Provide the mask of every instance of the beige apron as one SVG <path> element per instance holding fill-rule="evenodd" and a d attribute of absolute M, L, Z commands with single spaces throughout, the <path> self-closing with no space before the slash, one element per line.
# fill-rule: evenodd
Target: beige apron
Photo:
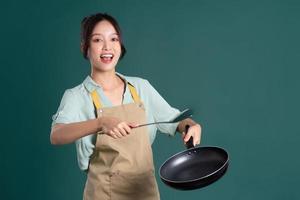
<path fill-rule="evenodd" d="M 84 200 L 156 200 L 160 199 L 157 184 L 155 178 L 152 152 L 147 127 L 141 127 L 132 130 L 131 134 L 121 138 L 115 139 L 105 134 L 97 134 L 95 149 L 93 154 L 90 160 L 87 180 L 84 191 Z M 95 90 L 91 94 L 94 104 L 97 110 L 97 117 L 106 116 L 117 117 L 123 121 L 139 123 L 139 124 L 146 123 L 146 115 L 144 107 L 134 87 L 129 84 L 127 85 L 135 102 L 133 103 L 106 108 L 102 108 L 99 96 Z"/>

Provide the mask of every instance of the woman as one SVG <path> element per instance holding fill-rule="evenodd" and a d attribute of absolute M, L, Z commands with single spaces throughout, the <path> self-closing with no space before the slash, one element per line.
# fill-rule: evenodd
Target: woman
<path fill-rule="evenodd" d="M 154 139 L 157 129 L 173 136 L 176 131 L 181 132 L 185 143 L 192 135 L 194 139 L 194 145 L 199 144 L 201 131 L 200 125 L 189 119 L 184 120 L 176 124 L 136 127 L 140 124 L 157 121 L 166 121 L 178 114 L 179 110 L 171 107 L 150 84 L 147 80 L 141 78 L 125 76 L 116 72 L 116 66 L 119 60 L 124 56 L 126 51 L 122 41 L 120 29 L 115 19 L 107 14 L 98 13 L 84 18 L 81 24 L 81 50 L 84 57 L 90 61 L 91 67 L 91 74 L 78 86 L 65 91 L 57 112 L 53 117 L 51 136 L 51 143 L 55 145 L 75 142 L 76 146 L 79 166 L 81 170 L 87 171 L 87 179 L 83 195 L 85 200 L 116 199 L 159 199 L 159 193 L 155 179 L 151 145 Z M 187 133 L 184 132 L 186 125 L 190 126 Z"/>

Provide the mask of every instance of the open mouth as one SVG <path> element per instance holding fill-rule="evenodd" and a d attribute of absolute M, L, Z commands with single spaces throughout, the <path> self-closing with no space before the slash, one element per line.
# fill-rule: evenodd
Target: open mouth
<path fill-rule="evenodd" d="M 114 56 L 113 54 L 101 54 L 100 57 L 101 61 L 105 63 L 107 63 L 111 62 Z"/>

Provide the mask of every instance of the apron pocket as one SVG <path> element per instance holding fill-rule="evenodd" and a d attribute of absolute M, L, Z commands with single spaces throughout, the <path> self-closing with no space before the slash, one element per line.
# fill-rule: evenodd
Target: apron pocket
<path fill-rule="evenodd" d="M 111 200 L 134 200 L 132 199 L 139 200 L 158 200 L 159 198 L 159 194 L 158 189 L 153 170 L 138 175 L 136 174 L 121 172 L 119 171 L 110 175 L 110 192 Z"/>

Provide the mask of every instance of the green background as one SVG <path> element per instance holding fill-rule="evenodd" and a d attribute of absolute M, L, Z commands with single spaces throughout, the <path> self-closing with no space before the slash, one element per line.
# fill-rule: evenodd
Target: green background
<path fill-rule="evenodd" d="M 80 21 L 84 16 L 98 12 L 107 12 L 116 17 L 122 29 L 128 53 L 116 69 L 123 74 L 146 78 L 172 106 L 182 109 L 190 107 L 195 110 L 194 119 L 203 126 L 202 145 L 222 146 L 230 153 L 230 168 L 226 175 L 216 183 L 208 187 L 192 191 L 178 191 L 165 186 L 157 176 L 162 199 L 241 199 L 245 200 L 262 199 L 299 199 L 300 164 L 298 152 L 300 139 L 299 118 L 300 83 L 299 78 L 300 36 L 300 1 L 233 1 L 211 1 L 207 0 L 163 1 L 115 1 L 79 1 L 69 0 L 35 1 L 31 0 L 23 1 L 10 0 L 1 2 L 1 104 L 2 108 L 0 150 L 1 158 L 0 181 L 1 199 L 60 200 L 73 199 L 81 199 L 86 176 L 78 169 L 74 144 L 62 146 L 52 146 L 49 141 L 51 117 L 56 111 L 64 90 L 80 83 L 90 71 L 89 63 L 82 58 L 79 48 Z M 184 149 L 180 136 L 171 138 L 159 133 L 153 146 L 156 169 L 170 156 Z"/>

